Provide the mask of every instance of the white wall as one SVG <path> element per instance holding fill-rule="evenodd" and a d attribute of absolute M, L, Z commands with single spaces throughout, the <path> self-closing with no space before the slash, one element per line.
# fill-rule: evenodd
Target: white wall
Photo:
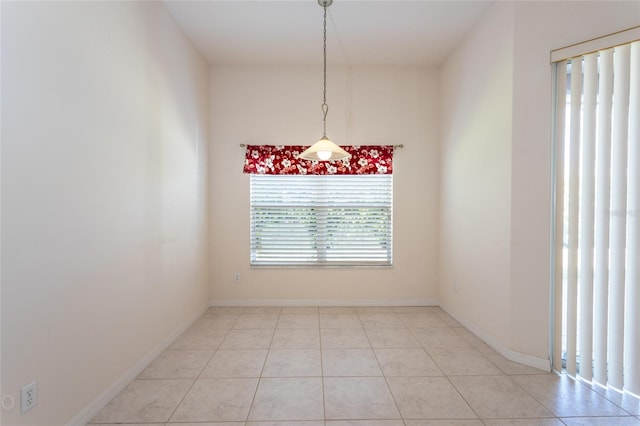
<path fill-rule="evenodd" d="M 207 306 L 206 260 L 207 240 L 206 168 L 208 120 L 208 67 L 171 19 L 161 2 L 2 2 L 2 396 L 15 398 L 16 408 L 1 411 L 3 425 L 64 425 Z M 19 389 L 34 380 L 38 381 L 38 405 L 25 415 L 20 415 Z"/>
<path fill-rule="evenodd" d="M 443 105 L 454 112 L 446 113 L 443 122 L 443 200 L 439 294 L 444 304 L 467 325 L 519 360 L 539 366 L 545 365 L 549 351 L 550 206 L 551 194 L 551 69 L 549 54 L 551 50 L 631 27 L 640 24 L 640 3 L 607 1 L 595 2 L 532 2 L 496 3 L 479 26 L 472 31 L 443 68 Z M 508 179 L 506 192 L 487 191 L 489 211 L 506 221 L 481 221 L 473 214 L 453 220 L 451 198 L 456 196 L 447 185 L 453 181 L 460 192 L 473 193 L 478 184 L 465 167 L 453 168 L 450 159 L 462 154 L 479 156 L 476 167 L 482 159 L 487 161 L 485 175 L 495 175 L 497 169 Z M 494 129 L 494 144 L 501 144 L 501 149 L 492 153 L 474 152 L 471 148 L 457 149 L 463 142 L 493 135 L 485 130 L 495 118 L 500 117 L 502 130 Z M 487 71 L 496 78 L 503 77 L 511 86 L 511 98 L 503 97 L 481 78 Z M 483 236 L 492 236 L 507 244 L 507 256 L 500 250 L 487 251 L 481 244 Z M 455 86 L 467 87 L 482 83 L 485 91 L 471 92 L 472 98 L 464 98 Z M 459 140 L 451 137 L 462 128 L 472 128 L 474 133 Z M 455 265 L 464 265 L 465 272 L 455 271 Z M 510 42 L 513 48 L 510 55 L 504 50 Z M 470 230 L 465 233 L 458 232 L 462 226 Z M 505 52 L 501 60 L 497 61 L 499 52 Z M 512 113 L 504 111 L 507 106 L 512 106 Z M 460 65 L 468 65 L 470 70 L 461 69 Z M 508 176 L 504 167 L 511 168 Z M 481 284 L 474 277 L 482 277 Z M 511 68 L 512 76 L 506 74 Z"/>
<path fill-rule="evenodd" d="M 472 35 L 465 40 L 448 59 L 442 70 L 442 123 L 439 294 L 442 305 L 460 320 L 484 332 L 486 337 L 499 342 L 507 341 L 509 334 L 511 175 L 511 152 L 513 33 L 513 4 L 499 1 L 475 28 Z"/>
<path fill-rule="evenodd" d="M 394 303 L 413 304 L 434 302 L 437 296 L 437 219 L 439 191 L 438 116 L 438 84 L 436 72 L 420 68 L 354 68 L 351 80 L 347 69 L 330 67 L 328 74 L 328 136 L 343 145 L 374 144 L 404 144 L 406 148 L 397 150 L 394 161 L 394 268 L 313 269 L 250 269 L 249 264 L 249 176 L 242 174 L 244 151 L 238 144 L 311 144 L 321 136 L 322 69 L 317 67 L 213 66 L 211 72 L 211 133 L 210 168 L 211 256 L 210 260 L 211 298 L 213 303 Z M 241 284 L 233 284 L 233 276 L 236 271 L 241 273 Z"/>
<path fill-rule="evenodd" d="M 640 1 L 535 2 L 515 2 L 515 30 L 513 122 L 512 230 L 511 250 L 512 254 L 511 301 L 512 317 L 511 349 L 538 357 L 547 358 L 549 329 L 550 221 L 551 179 L 551 68 L 549 62 L 549 52 L 555 49 L 640 25 Z"/>

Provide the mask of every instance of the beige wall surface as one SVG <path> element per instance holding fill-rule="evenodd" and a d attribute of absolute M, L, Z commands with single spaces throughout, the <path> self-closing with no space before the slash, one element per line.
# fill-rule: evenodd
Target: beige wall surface
<path fill-rule="evenodd" d="M 512 265 L 511 288 L 511 348 L 516 351 L 547 359 L 548 354 L 549 328 L 550 235 L 552 98 L 552 77 L 549 51 L 640 25 L 640 1 L 590 1 L 542 2 L 515 2 L 515 27 L 513 125 L 511 252 Z"/>
<path fill-rule="evenodd" d="M 452 314 L 477 330 L 481 330 L 494 342 L 506 342 L 509 334 L 510 225 L 512 86 L 513 39 L 512 17 L 513 8 L 511 3 L 499 3 L 489 12 L 468 37 L 449 58 L 442 70 L 442 106 L 441 192 L 439 286 L 440 303 Z"/>
<path fill-rule="evenodd" d="M 238 144 L 310 144 L 321 136 L 322 69 L 302 66 L 207 66 L 160 2 L 2 2 L 2 6 L 1 311 L 1 395 L 19 403 L 19 388 L 37 379 L 39 404 L 23 416 L 18 407 L 0 411 L 1 424 L 62 424 L 89 412 L 208 304 L 410 304 L 441 303 L 465 325 L 519 360 L 543 366 L 549 347 L 549 243 L 551 183 L 551 83 L 550 50 L 640 24 L 640 2 L 497 2 L 439 70 L 407 67 L 329 67 L 328 135 L 340 144 L 405 144 L 396 151 L 394 173 L 394 266 L 390 268 L 249 268 L 249 178 L 241 172 L 245 152 Z M 240 272 L 241 283 L 233 284 L 234 273 Z"/>
<path fill-rule="evenodd" d="M 330 269 L 308 268 L 249 268 L 249 176 L 242 173 L 245 152 L 238 144 L 256 144 L 309 145 L 322 136 L 322 69 L 317 67 L 213 66 L 211 72 L 210 216 L 211 220 L 210 295 L 212 303 L 311 303 L 316 304 L 353 303 L 430 303 L 437 298 L 436 267 L 438 198 L 438 90 L 437 71 L 420 68 L 385 67 L 344 68 L 330 67 L 328 71 L 328 136 L 342 145 L 376 144 L 404 144 L 406 148 L 397 150 L 394 159 L 394 223 L 393 236 L 394 264 L 392 268 L 350 268 Z M 240 272 L 241 283 L 233 284 L 234 272 Z"/>
<path fill-rule="evenodd" d="M 177 27 L 161 2 L 2 2 L 2 397 L 14 399 L 15 407 L 0 411 L 2 425 L 61 425 L 73 419 L 134 366 L 207 306 L 206 260 L 207 238 L 206 170 L 208 121 L 208 67 Z M 38 382 L 38 404 L 26 414 L 20 415 L 20 388 L 34 380 Z"/>
<path fill-rule="evenodd" d="M 595 2 L 527 2 L 498 2 L 449 59 L 443 69 L 443 133 L 442 196 L 439 292 L 442 303 L 466 325 L 517 360 L 540 366 L 548 365 L 549 341 L 551 176 L 552 152 L 551 136 L 552 74 L 549 54 L 551 50 L 635 26 L 640 23 L 640 2 Z M 468 203 L 470 214 L 451 213 Z M 485 207 L 475 198 L 465 201 L 464 194 L 485 200 Z M 455 159 L 473 158 L 466 167 Z M 489 177 L 505 179 L 503 187 Z M 480 167 L 480 161 L 486 161 L 487 167 Z M 491 246 L 498 239 L 499 246 Z"/>

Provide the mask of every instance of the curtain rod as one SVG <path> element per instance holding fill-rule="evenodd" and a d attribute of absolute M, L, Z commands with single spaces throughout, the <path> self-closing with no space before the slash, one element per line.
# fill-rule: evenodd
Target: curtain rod
<path fill-rule="evenodd" d="M 404 145 L 402 144 L 396 144 L 398 145 L 393 145 L 394 148 L 404 148 Z M 239 147 L 246 147 L 247 145 L 243 143 L 240 143 Z"/>

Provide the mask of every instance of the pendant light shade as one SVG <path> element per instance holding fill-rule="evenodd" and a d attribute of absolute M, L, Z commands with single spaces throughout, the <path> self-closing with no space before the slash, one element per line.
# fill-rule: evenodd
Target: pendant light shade
<path fill-rule="evenodd" d="M 352 156 L 328 138 L 326 134 L 326 119 L 328 112 L 328 105 L 326 101 L 327 77 L 326 31 L 327 22 L 327 7 L 331 5 L 334 0 L 318 0 L 319 5 L 323 8 L 324 12 L 323 27 L 323 79 L 323 102 L 321 105 L 323 113 L 323 125 L 324 131 L 321 139 L 299 155 L 299 158 L 314 161 L 326 161 L 348 159 Z"/>
<path fill-rule="evenodd" d="M 325 136 L 323 136 L 319 141 L 314 144 L 302 153 L 301 153 L 299 157 L 307 160 L 318 161 L 325 161 L 347 159 L 352 156 L 339 146 Z"/>

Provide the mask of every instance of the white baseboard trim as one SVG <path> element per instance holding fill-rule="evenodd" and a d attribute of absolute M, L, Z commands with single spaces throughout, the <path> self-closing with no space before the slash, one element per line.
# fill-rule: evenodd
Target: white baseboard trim
<path fill-rule="evenodd" d="M 545 371 L 551 371 L 549 359 L 544 359 L 513 351 L 496 341 L 473 325 L 462 320 L 445 306 L 440 304 L 438 299 L 349 299 L 345 300 L 323 299 L 234 299 L 217 300 L 210 300 L 209 306 L 309 306 L 358 306 L 362 307 L 375 306 L 439 306 L 466 328 L 477 336 L 499 353 L 509 360 Z M 198 312 L 165 339 L 83 409 L 65 425 L 70 426 L 83 426 L 102 410 L 106 405 L 132 381 L 161 353 L 167 348 L 190 326 L 206 311 L 207 306 Z"/>
<path fill-rule="evenodd" d="M 547 372 L 551 372 L 552 370 L 550 360 L 533 356 L 515 351 L 505 348 L 502 350 L 498 348 L 494 348 L 502 355 L 509 360 L 521 364 L 525 365 Z"/>
<path fill-rule="evenodd" d="M 81 410 L 74 418 L 67 422 L 66 426 L 84 426 L 94 417 L 117 395 L 129 384 L 154 360 L 165 350 L 189 327 L 209 308 L 205 306 L 179 327 L 166 338 L 105 390 L 95 399 Z"/>
<path fill-rule="evenodd" d="M 212 299 L 209 306 L 216 307 L 253 306 L 319 306 L 323 307 L 332 306 L 358 306 L 362 307 L 379 306 L 439 306 L 438 299 L 340 299 L 245 299 L 226 299 L 222 300 L 216 299 Z"/>
<path fill-rule="evenodd" d="M 501 343 L 492 338 L 475 326 L 462 319 L 444 305 L 440 305 L 441 308 L 462 325 L 507 359 L 514 362 L 549 372 L 551 371 L 551 365 L 550 360 L 536 357 L 509 349 Z"/>

